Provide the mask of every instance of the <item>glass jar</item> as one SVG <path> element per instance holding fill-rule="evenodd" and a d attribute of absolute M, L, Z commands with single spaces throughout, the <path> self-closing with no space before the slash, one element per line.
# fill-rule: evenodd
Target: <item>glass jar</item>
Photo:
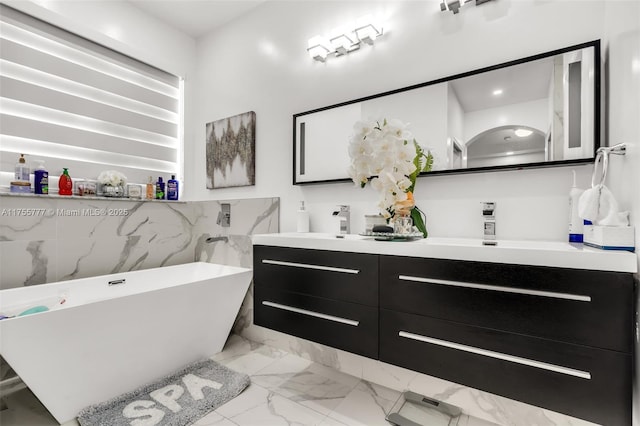
<path fill-rule="evenodd" d="M 102 196 L 107 197 L 123 197 L 125 194 L 125 190 L 123 185 L 114 185 L 116 186 L 106 184 L 102 186 Z"/>
<path fill-rule="evenodd" d="M 413 223 L 412 218 L 408 215 L 396 215 L 393 219 L 393 226 L 395 234 L 409 234 L 413 232 Z"/>

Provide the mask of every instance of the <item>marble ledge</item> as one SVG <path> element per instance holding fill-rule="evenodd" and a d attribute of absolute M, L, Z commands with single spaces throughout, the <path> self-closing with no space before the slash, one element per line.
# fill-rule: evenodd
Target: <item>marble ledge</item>
<path fill-rule="evenodd" d="M 90 196 L 81 196 L 75 195 L 67 196 L 52 194 L 15 193 L 5 192 L 0 192 L 0 197 L 6 197 L 27 198 L 61 200 L 69 199 L 82 200 L 120 201 L 143 202 L 170 203 L 175 204 L 182 204 L 187 203 L 187 201 L 177 200 L 163 200 L 140 198 L 116 197 Z"/>
<path fill-rule="evenodd" d="M 572 243 L 557 241 L 522 241 L 498 240 L 496 246 L 484 246 L 481 239 L 447 238 L 432 237 L 410 241 L 376 241 L 374 238 L 351 234 L 339 238 L 334 234 L 312 233 L 282 233 L 278 234 L 260 234 L 252 236 L 253 245 L 262 245 L 335 251 L 416 257 L 474 261 L 578 269 L 634 273 L 638 273 L 638 258 L 635 253 L 624 251 L 601 250 Z"/>

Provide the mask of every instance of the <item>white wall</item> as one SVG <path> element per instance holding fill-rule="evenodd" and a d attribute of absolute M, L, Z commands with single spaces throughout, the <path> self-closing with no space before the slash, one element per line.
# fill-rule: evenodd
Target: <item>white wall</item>
<path fill-rule="evenodd" d="M 494 128 L 509 125 L 518 125 L 532 127 L 544 133 L 548 132 L 548 99 L 541 99 L 539 100 L 525 102 L 470 112 L 464 114 L 464 135 L 466 143 L 481 133 Z"/>
<path fill-rule="evenodd" d="M 505 165 L 514 165 L 538 162 L 544 161 L 544 153 L 527 153 L 527 154 L 500 156 L 486 158 L 472 159 L 468 161 L 468 166 L 471 167 L 500 166 Z"/>
<path fill-rule="evenodd" d="M 635 236 L 636 246 L 640 245 L 640 124 L 640 114 L 640 1 L 620 1 L 618 2 L 608 2 L 605 10 L 606 34 L 607 79 L 606 84 L 607 94 L 607 114 L 608 144 L 613 145 L 623 142 L 627 144 L 627 152 L 625 156 L 611 156 L 608 178 L 606 184 L 610 187 L 622 209 L 631 211 L 631 222 L 636 232 Z M 634 384 L 634 425 L 640 425 L 640 351 L 640 338 L 636 332 L 636 360 Z M 635 305 L 640 307 L 640 293 Z M 640 250 L 636 250 L 640 264 Z"/>
<path fill-rule="evenodd" d="M 292 187 L 292 114 L 445 76 L 603 37 L 604 2 L 598 1 L 570 2 L 546 2 L 522 0 L 500 0 L 464 10 L 457 15 L 439 12 L 438 2 L 341 2 L 338 9 L 333 2 L 314 1 L 265 3 L 247 15 L 198 40 L 198 68 L 194 151 L 190 154 L 196 175 L 190 196 L 200 199 L 281 196 L 281 231 L 295 231 L 295 213 L 299 200 L 305 200 L 310 212 L 312 231 L 335 232 L 339 226 L 330 216 L 335 204 L 350 204 L 352 209 L 352 228 L 354 232 L 364 229 L 364 214 L 375 212 L 377 194 L 369 188 L 362 190 L 349 183 Z M 431 236 L 481 237 L 482 233 L 480 201 L 497 201 L 497 238 L 566 240 L 567 234 L 567 196 L 571 183 L 571 169 L 578 171 L 578 185 L 584 188 L 590 183 L 591 166 L 449 176 L 432 176 L 419 179 L 416 193 L 417 203 L 427 214 Z M 205 190 L 204 123 L 250 110 L 257 112 L 256 186 L 211 191 Z M 325 63 L 314 62 L 306 53 L 306 40 L 367 13 L 385 16 L 388 32 L 373 47 L 365 46 L 358 51 L 339 58 L 329 57 Z"/>

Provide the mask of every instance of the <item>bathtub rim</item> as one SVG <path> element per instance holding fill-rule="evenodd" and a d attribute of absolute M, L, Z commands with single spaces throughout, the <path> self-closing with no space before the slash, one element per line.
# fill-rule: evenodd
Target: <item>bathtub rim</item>
<path fill-rule="evenodd" d="M 45 314 L 80 306 L 88 305 L 107 300 L 116 299 L 133 295 L 162 290 L 168 288 L 191 284 L 220 277 L 253 272 L 251 268 L 199 261 L 180 264 L 156 267 L 131 271 L 123 271 L 111 274 L 99 275 L 52 282 L 28 286 L 23 286 L 0 290 L 0 314 L 5 309 L 14 309 L 21 306 L 34 306 L 39 301 L 46 298 L 59 297 L 62 292 L 71 292 L 74 287 L 85 285 L 84 282 L 96 281 L 101 278 L 106 282 L 129 275 L 139 276 L 150 271 L 155 271 L 186 268 L 190 266 L 211 268 L 213 267 L 225 272 L 222 274 L 213 274 L 193 280 L 170 285 L 165 285 L 155 288 L 145 288 L 138 291 L 131 291 L 124 294 L 115 294 L 108 297 L 102 296 L 89 300 L 85 300 L 80 303 L 74 303 L 45 311 L 22 316 L 15 316 L 0 320 L 0 324 L 9 321 L 16 320 L 29 316 Z M 21 293 L 33 293 L 34 297 L 26 298 L 22 301 L 14 301 L 11 297 Z M 5 303 L 6 295 L 9 295 L 10 302 Z M 63 286 L 69 286 L 66 290 Z M 59 289 L 56 291 L 50 290 Z"/>

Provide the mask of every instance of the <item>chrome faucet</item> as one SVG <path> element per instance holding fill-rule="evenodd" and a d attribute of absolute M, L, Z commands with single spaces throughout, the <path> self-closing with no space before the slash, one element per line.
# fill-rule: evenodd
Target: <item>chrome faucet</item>
<path fill-rule="evenodd" d="M 205 240 L 206 243 L 211 243 L 219 241 L 228 242 L 228 237 L 226 236 L 218 236 L 220 235 L 216 236 L 210 237 Z"/>
<path fill-rule="evenodd" d="M 332 213 L 332 215 L 338 217 L 340 221 L 340 234 L 350 234 L 350 207 L 347 205 L 339 205 L 337 210 Z"/>
<path fill-rule="evenodd" d="M 495 214 L 496 202 L 482 202 L 482 213 L 484 220 L 484 228 L 483 245 L 497 245 L 496 236 L 496 225 Z"/>

